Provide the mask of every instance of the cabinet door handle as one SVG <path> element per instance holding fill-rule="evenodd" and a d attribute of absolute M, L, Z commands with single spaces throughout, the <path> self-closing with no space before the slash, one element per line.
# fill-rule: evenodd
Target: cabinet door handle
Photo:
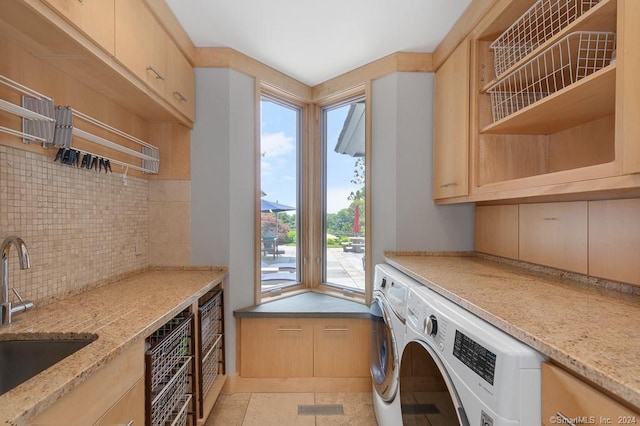
<path fill-rule="evenodd" d="M 559 219 L 556 217 L 544 217 L 543 220 L 546 221 L 556 221 Z"/>
<path fill-rule="evenodd" d="M 342 332 L 346 331 L 350 331 L 350 329 L 348 328 L 339 328 L 327 327 L 322 331 L 330 331 L 328 332 L 337 331 Z"/>
<path fill-rule="evenodd" d="M 156 79 L 158 79 L 164 81 L 165 79 L 163 75 L 156 70 L 153 66 L 149 65 L 147 68 L 147 70 L 152 72 L 156 75 Z"/>
<path fill-rule="evenodd" d="M 281 327 L 280 329 L 279 327 L 277 331 L 286 331 L 284 332 L 295 331 L 293 332 L 303 331 L 303 329 L 301 328 L 291 328 Z"/>
<path fill-rule="evenodd" d="M 445 188 L 451 186 L 456 186 L 458 185 L 457 182 L 449 182 L 447 183 L 441 184 L 440 186 L 441 188 Z"/>
<path fill-rule="evenodd" d="M 566 416 L 562 413 L 561 412 L 557 412 L 556 415 L 557 419 L 561 420 L 562 424 L 568 425 L 571 426 L 575 426 L 577 425 L 573 422 L 572 422 L 570 418 Z"/>
<path fill-rule="evenodd" d="M 187 100 L 187 98 L 183 96 L 180 92 L 176 91 L 174 91 L 173 94 L 176 99 L 180 102 L 186 102 Z"/>

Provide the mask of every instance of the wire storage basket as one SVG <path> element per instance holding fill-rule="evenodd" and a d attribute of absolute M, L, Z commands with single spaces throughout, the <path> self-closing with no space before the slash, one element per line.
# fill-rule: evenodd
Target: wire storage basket
<path fill-rule="evenodd" d="M 201 346 L 200 381 L 200 394 L 203 398 L 209 391 L 218 375 L 220 360 L 220 353 L 222 350 L 222 291 L 216 291 L 208 301 L 199 306 L 199 311 L 201 338 Z"/>
<path fill-rule="evenodd" d="M 517 20 L 494 41 L 490 46 L 494 53 L 494 67 L 497 78 L 527 55 L 598 3 L 601 0 L 538 0 Z"/>
<path fill-rule="evenodd" d="M 591 74 L 603 68 L 611 63 L 613 53 L 616 47 L 616 34 L 609 32 L 590 32 L 584 31 L 571 33 L 494 84 L 488 91 L 491 97 L 492 117 L 494 122 L 498 121 Z"/>
<path fill-rule="evenodd" d="M 193 341 L 193 314 L 185 312 L 166 323 L 150 336 L 146 340 L 148 348 L 145 354 L 146 361 L 147 415 L 147 424 L 153 426 L 178 425 L 186 425 L 186 416 L 184 421 L 178 420 L 183 416 L 182 412 L 191 413 L 190 407 L 192 397 L 191 380 L 190 381 Z"/>

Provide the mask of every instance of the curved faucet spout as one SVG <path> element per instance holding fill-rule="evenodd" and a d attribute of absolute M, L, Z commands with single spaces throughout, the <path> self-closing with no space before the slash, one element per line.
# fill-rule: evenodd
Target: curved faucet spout
<path fill-rule="evenodd" d="M 16 247 L 18 254 L 20 267 L 22 270 L 31 268 L 29 252 L 27 247 L 23 240 L 16 236 L 10 236 L 5 238 L 0 245 L 1 256 L 3 261 L 6 259 L 8 260 L 9 250 L 12 243 Z"/>

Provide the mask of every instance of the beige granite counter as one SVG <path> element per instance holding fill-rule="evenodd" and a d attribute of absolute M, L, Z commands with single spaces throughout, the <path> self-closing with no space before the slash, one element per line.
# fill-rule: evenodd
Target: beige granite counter
<path fill-rule="evenodd" d="M 640 296 L 584 284 L 561 277 L 540 273 L 474 256 L 425 256 L 388 254 L 385 260 L 430 288 L 546 355 L 553 360 L 616 395 L 639 409 L 640 405 Z"/>
<path fill-rule="evenodd" d="M 4 424 L 28 424 L 28 419 L 40 412 L 84 381 L 87 377 L 114 358 L 130 345 L 144 338 L 223 280 L 227 273 L 225 268 L 201 268 L 195 267 L 177 270 L 169 268 L 145 272 L 25 313 L 14 317 L 15 323 L 10 327 L 0 328 L 0 340 L 8 340 L 13 336 L 31 333 L 76 334 L 97 335 L 97 340 L 5 394 L 0 396 L 0 418 Z"/>

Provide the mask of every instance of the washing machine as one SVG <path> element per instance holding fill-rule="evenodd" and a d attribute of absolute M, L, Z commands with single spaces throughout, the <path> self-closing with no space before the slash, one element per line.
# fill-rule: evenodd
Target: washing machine
<path fill-rule="evenodd" d="M 410 287 L 407 303 L 406 326 L 401 363 L 400 391 L 402 400 L 401 414 L 392 419 L 381 421 L 380 426 L 400 425 L 404 421 L 413 424 L 435 424 L 483 426 L 531 425 L 539 426 L 541 422 L 541 364 L 546 358 L 533 349 L 423 285 L 419 284 Z M 413 282 L 410 277 L 405 276 L 408 282 Z M 402 280 L 397 274 L 395 280 Z M 419 419 L 429 419 L 424 423 Z"/>
<path fill-rule="evenodd" d="M 399 390 L 400 356 L 404 347 L 406 316 L 407 304 L 411 282 L 406 280 L 398 270 L 388 265 L 382 264 L 375 267 L 372 303 L 370 307 L 371 327 L 370 352 L 370 368 L 373 386 L 373 400 L 375 413 L 379 425 L 399 426 L 398 419 L 402 417 Z"/>

